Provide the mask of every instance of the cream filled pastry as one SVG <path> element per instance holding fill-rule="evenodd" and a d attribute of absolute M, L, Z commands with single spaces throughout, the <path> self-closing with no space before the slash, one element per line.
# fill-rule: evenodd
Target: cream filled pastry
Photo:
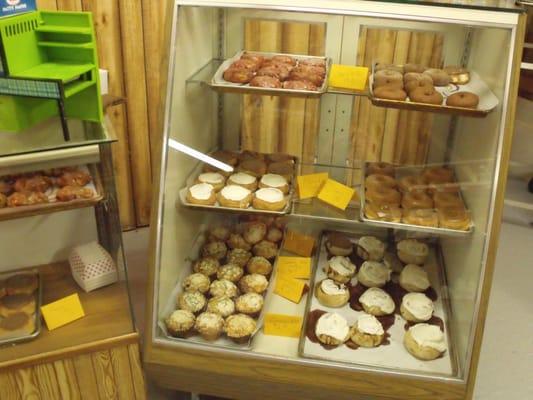
<path fill-rule="evenodd" d="M 359 301 L 363 307 L 366 312 L 375 316 L 389 315 L 393 313 L 395 309 L 395 304 L 391 296 L 381 288 L 371 287 L 364 292 L 359 298 Z"/>
<path fill-rule="evenodd" d="M 364 260 L 373 261 L 381 261 L 383 258 L 385 250 L 385 244 L 380 240 L 375 237 L 371 236 L 364 236 L 358 239 L 357 246 L 357 252 L 358 256 Z"/>
<path fill-rule="evenodd" d="M 257 179 L 253 176 L 249 174 L 243 172 L 239 172 L 232 175 L 228 178 L 228 185 L 236 185 L 241 186 L 249 190 L 255 190 L 257 187 Z"/>
<path fill-rule="evenodd" d="M 205 183 L 200 183 L 192 186 L 188 189 L 187 194 L 187 200 L 189 203 L 205 205 L 214 205 L 216 202 L 216 196 L 214 188 L 212 185 Z"/>
<path fill-rule="evenodd" d="M 447 350 L 444 334 L 438 326 L 423 323 L 419 323 L 409 328 L 404 337 L 404 344 L 409 353 L 421 360 L 432 360 L 441 356 Z"/>
<path fill-rule="evenodd" d="M 236 208 L 247 208 L 250 204 L 251 199 L 252 195 L 251 191 L 241 186 L 235 185 L 228 185 L 223 188 L 218 194 L 217 198 L 219 202 L 222 206 Z"/>
<path fill-rule="evenodd" d="M 341 283 L 348 283 L 355 274 L 356 272 L 356 266 L 351 262 L 349 258 L 342 256 L 333 256 L 328 262 L 327 271 L 327 276 L 332 279 L 336 282 Z"/>
<path fill-rule="evenodd" d="M 421 293 L 407 293 L 402 299 L 400 310 L 401 314 L 407 321 L 416 322 L 423 322 L 427 321 L 432 317 L 434 309 L 433 302 L 425 294 Z"/>
<path fill-rule="evenodd" d="M 362 265 L 357 276 L 360 283 L 368 287 L 381 287 L 385 285 L 390 279 L 391 275 L 391 270 L 382 263 L 374 261 L 365 261 Z"/>
<path fill-rule="evenodd" d="M 339 345 L 345 342 L 348 338 L 350 332 L 350 328 L 346 319 L 337 313 L 325 313 L 318 320 L 315 329 L 315 334 L 321 342 L 327 345 Z"/>
<path fill-rule="evenodd" d="M 274 211 L 280 211 L 286 206 L 287 202 L 282 191 L 278 189 L 274 188 L 261 188 L 254 193 L 254 197 L 252 202 L 254 208 L 258 209 Z"/>
<path fill-rule="evenodd" d="M 383 341 L 385 332 L 381 323 L 375 316 L 367 314 L 362 314 L 357 320 L 353 327 L 351 334 L 351 340 L 355 343 L 360 346 L 369 348 L 378 346 Z"/>
<path fill-rule="evenodd" d="M 398 242 L 397 247 L 398 256 L 400 260 L 407 264 L 413 264 L 422 265 L 425 261 L 428 255 L 429 251 L 428 245 L 415 239 L 406 239 Z"/>
<path fill-rule="evenodd" d="M 287 194 L 289 190 L 289 186 L 287 180 L 282 176 L 277 174 L 273 174 L 269 173 L 264 175 L 259 182 L 259 188 L 275 188 L 281 190 L 285 194 Z"/>
<path fill-rule="evenodd" d="M 225 182 L 225 178 L 222 174 L 215 172 L 206 172 L 208 173 L 203 173 L 199 175 L 197 179 L 198 183 L 206 183 L 212 185 L 216 192 L 223 188 Z"/>
<path fill-rule="evenodd" d="M 422 292 L 426 290 L 430 287 L 430 283 L 427 272 L 422 268 L 414 264 L 407 264 L 404 268 L 400 274 L 399 279 L 399 283 L 401 287 L 410 292 Z"/>
<path fill-rule="evenodd" d="M 320 303 L 325 306 L 335 308 L 344 306 L 349 301 L 350 295 L 349 291 L 345 284 L 341 283 L 338 283 L 331 279 L 325 279 L 316 284 L 315 294 Z"/>

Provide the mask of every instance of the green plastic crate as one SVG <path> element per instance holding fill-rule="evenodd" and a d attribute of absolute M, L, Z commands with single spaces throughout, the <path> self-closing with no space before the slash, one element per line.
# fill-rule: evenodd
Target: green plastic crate
<path fill-rule="evenodd" d="M 57 103 L 55 100 L 13 96 L 4 96 L 0 95 L 0 131 L 15 132 L 19 132 L 49 118 L 57 115 Z"/>

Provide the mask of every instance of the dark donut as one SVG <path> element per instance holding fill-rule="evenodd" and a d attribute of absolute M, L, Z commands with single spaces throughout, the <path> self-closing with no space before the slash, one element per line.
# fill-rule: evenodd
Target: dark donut
<path fill-rule="evenodd" d="M 402 101 L 406 99 L 407 95 L 403 89 L 392 86 L 382 86 L 374 89 L 374 97 L 383 99 L 394 100 Z"/>
<path fill-rule="evenodd" d="M 435 88 L 431 87 L 419 87 L 414 89 L 409 93 L 409 97 L 411 101 L 421 103 L 441 105 L 443 101 L 443 97 Z"/>
<path fill-rule="evenodd" d="M 403 89 L 403 75 L 397 71 L 389 70 L 380 70 L 375 73 L 373 78 L 374 82 L 374 88 L 377 88 L 381 86 L 392 86 L 399 89 Z"/>
<path fill-rule="evenodd" d="M 420 73 L 424 72 L 424 71 L 428 68 L 424 66 L 419 64 L 409 63 L 404 65 L 404 71 L 406 74 L 411 72 Z"/>
<path fill-rule="evenodd" d="M 473 93 L 469 92 L 460 92 L 450 95 L 446 100 L 446 105 L 455 107 L 472 108 L 477 108 L 479 101 L 479 96 Z"/>

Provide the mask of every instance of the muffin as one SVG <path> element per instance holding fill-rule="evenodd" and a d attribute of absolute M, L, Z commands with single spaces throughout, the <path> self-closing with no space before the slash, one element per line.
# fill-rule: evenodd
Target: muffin
<path fill-rule="evenodd" d="M 217 280 L 226 280 L 230 281 L 234 283 L 240 280 L 244 273 L 243 268 L 236 264 L 232 263 L 228 263 L 220 267 L 217 272 Z"/>
<path fill-rule="evenodd" d="M 168 333 L 173 336 L 178 337 L 185 337 L 191 334 L 194 326 L 195 321 L 195 317 L 193 313 L 187 310 L 176 310 L 165 319 L 165 323 Z"/>
<path fill-rule="evenodd" d="M 395 304 L 391 296 L 381 288 L 371 287 L 366 290 L 359 298 L 359 302 L 367 313 L 376 316 L 380 316 L 389 315 L 393 313 L 395 309 Z"/>
<path fill-rule="evenodd" d="M 251 274 L 255 274 L 268 275 L 272 272 L 272 264 L 266 258 L 259 256 L 253 256 L 248 262 L 246 267 L 248 272 Z"/>
<path fill-rule="evenodd" d="M 256 273 L 251 273 L 250 275 L 246 275 L 240 279 L 238 286 L 242 293 L 254 293 L 261 294 L 267 290 L 269 282 L 264 275 Z"/>
<path fill-rule="evenodd" d="M 422 268 L 414 264 L 407 264 L 404 268 L 400 274 L 399 278 L 399 282 L 400 286 L 409 292 L 423 292 L 430 287 L 430 283 L 427 272 Z"/>
<path fill-rule="evenodd" d="M 428 256 L 429 252 L 428 245 L 415 239 L 405 239 L 397 242 L 397 253 L 400 260 L 407 264 L 412 264 L 423 265 Z"/>
<path fill-rule="evenodd" d="M 348 303 L 350 297 L 350 293 L 346 285 L 342 283 L 338 283 L 331 279 L 324 279 L 316 284 L 315 290 L 315 294 L 319 302 L 323 305 L 327 307 L 337 308 L 343 306 Z"/>
<path fill-rule="evenodd" d="M 409 293 L 403 296 L 401 305 L 400 310 L 402 317 L 406 320 L 412 322 L 423 322 L 428 321 L 433 316 L 434 307 L 433 303 L 424 293 L 414 293 Z"/>
<path fill-rule="evenodd" d="M 235 305 L 233 301 L 227 296 L 221 296 L 217 297 L 214 297 L 209 300 L 207 306 L 207 311 L 218 314 L 225 318 L 231 315 L 235 312 Z"/>
<path fill-rule="evenodd" d="M 383 258 L 385 250 L 385 244 L 380 240 L 375 237 L 371 236 L 363 236 L 358 239 L 357 245 L 357 255 L 364 260 L 369 261 L 381 261 Z"/>
<path fill-rule="evenodd" d="M 350 255 L 353 251 L 353 244 L 346 235 L 338 233 L 330 233 L 326 242 L 326 247 L 329 253 L 335 256 L 346 256 Z"/>
<path fill-rule="evenodd" d="M 249 243 L 253 245 L 261 241 L 265 236 L 267 232 L 267 227 L 265 223 L 257 221 L 248 224 L 245 228 L 243 234 L 243 238 Z"/>
<path fill-rule="evenodd" d="M 239 294 L 237 287 L 234 283 L 225 279 L 220 280 L 216 280 L 211 283 L 209 290 L 209 294 L 214 297 L 225 296 L 231 298 L 236 298 Z"/>
<path fill-rule="evenodd" d="M 252 254 L 248 251 L 247 251 L 243 249 L 237 248 L 228 252 L 227 257 L 227 263 L 235 264 L 243 268 L 247 263 L 252 256 Z"/>
<path fill-rule="evenodd" d="M 379 262 L 373 261 L 365 261 L 361 266 L 357 276 L 358 279 L 361 284 L 367 287 L 382 287 L 390 280 L 391 274 L 391 270 L 386 267 L 385 264 Z"/>
<path fill-rule="evenodd" d="M 252 245 L 245 240 L 242 235 L 238 234 L 234 233 L 236 234 L 230 234 L 228 240 L 227 239 L 227 244 L 230 249 L 242 249 L 247 251 L 251 251 Z"/>
<path fill-rule="evenodd" d="M 222 259 L 226 256 L 227 250 L 226 244 L 222 241 L 213 241 L 206 244 L 202 247 L 202 257 L 212 257 L 218 260 Z"/>
<path fill-rule="evenodd" d="M 350 339 L 356 344 L 362 347 L 370 348 L 379 346 L 383 341 L 385 334 L 382 324 L 375 316 L 368 314 L 364 314 L 359 316 L 352 329 Z"/>
<path fill-rule="evenodd" d="M 230 229 L 224 226 L 216 226 L 211 228 L 210 227 L 208 234 L 208 240 L 212 242 L 215 241 L 225 241 L 229 239 L 231 233 Z"/>
<path fill-rule="evenodd" d="M 419 359 L 428 361 L 433 360 L 442 356 L 447 348 L 444 335 L 438 326 L 423 323 L 419 323 L 409 328 L 404 337 L 404 346 L 410 354 Z"/>
<path fill-rule="evenodd" d="M 242 295 L 237 298 L 235 303 L 237 312 L 249 315 L 253 317 L 257 317 L 263 307 L 264 303 L 264 299 L 260 294 L 254 293 L 247 293 Z"/>
<path fill-rule="evenodd" d="M 220 265 L 219 261 L 215 258 L 211 257 L 206 257 L 196 261 L 193 267 L 194 272 L 201 273 L 207 276 L 207 277 L 211 277 L 215 276 L 217 272 Z"/>
<path fill-rule="evenodd" d="M 315 333 L 320 342 L 327 345 L 336 346 L 340 345 L 348 339 L 350 335 L 350 328 L 345 318 L 336 313 L 324 313 L 318 320 L 315 329 Z"/>
<path fill-rule="evenodd" d="M 210 312 L 205 312 L 197 316 L 195 323 L 194 328 L 205 340 L 209 341 L 213 341 L 219 338 L 222 333 L 224 329 L 224 319 L 218 314 Z"/>
<path fill-rule="evenodd" d="M 270 227 L 268 230 L 265 238 L 269 241 L 275 243 L 276 243 L 282 240 L 283 236 L 283 231 L 275 227 Z"/>
<path fill-rule="evenodd" d="M 206 293 L 209 289 L 211 283 L 208 277 L 201 273 L 194 273 L 188 276 L 187 276 L 183 283 L 183 289 L 187 292 L 195 292 L 197 291 L 202 293 Z"/>
<path fill-rule="evenodd" d="M 342 256 L 334 256 L 329 260 L 326 272 L 328 277 L 332 279 L 338 283 L 348 283 L 355 274 L 356 273 L 356 269 L 355 265 L 351 262 L 349 258 Z"/>
<path fill-rule="evenodd" d="M 178 308 L 182 310 L 186 310 L 192 313 L 196 314 L 202 311 L 205 307 L 207 302 L 205 297 L 202 293 L 198 292 L 186 292 L 179 295 L 177 300 Z"/>
<path fill-rule="evenodd" d="M 272 259 L 276 257 L 278 252 L 278 248 L 276 244 L 268 241 L 267 240 L 263 240 L 253 246 L 252 251 L 255 256 L 258 256 L 263 257 L 267 259 Z"/>
<path fill-rule="evenodd" d="M 247 342 L 256 330 L 256 321 L 252 318 L 247 315 L 243 314 L 237 314 L 229 316 L 226 320 L 225 331 L 227 336 L 234 341 L 241 344 Z"/>

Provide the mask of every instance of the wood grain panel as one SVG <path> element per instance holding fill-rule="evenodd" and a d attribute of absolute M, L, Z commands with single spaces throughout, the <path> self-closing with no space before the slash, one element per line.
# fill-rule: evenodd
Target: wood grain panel
<path fill-rule="evenodd" d="M 57 379 L 58 387 L 60 394 L 62 400 L 81 400 L 81 395 L 79 385 L 77 378 L 74 364 L 72 359 L 64 359 L 66 360 L 58 361 L 54 362 L 53 365 Z"/>
<path fill-rule="evenodd" d="M 145 383 L 139 350 L 139 346 L 136 344 L 126 346 L 128 349 L 129 361 L 133 382 L 133 386 L 137 400 L 142 400 L 146 398 L 146 388 Z"/>
<path fill-rule="evenodd" d="M 128 382 L 132 382 L 132 377 L 129 358 L 128 349 L 127 347 L 118 347 L 109 350 L 113 372 L 115 377 L 119 378 L 120 383 L 117 382 L 116 386 L 117 390 L 118 398 L 124 400 L 129 400 L 136 398 L 133 385 L 127 384 Z"/>
<path fill-rule="evenodd" d="M 54 368 L 52 364 L 39 364 L 32 368 L 35 374 L 35 378 L 38 389 L 43 399 L 60 399 L 60 394 L 59 387 L 56 375 Z"/>
<path fill-rule="evenodd" d="M 39 400 L 41 399 L 46 400 L 40 393 L 35 374 L 34 370 L 31 368 L 25 368 L 19 370 L 15 372 L 15 376 L 18 388 L 22 399 L 26 399 Z"/>
<path fill-rule="evenodd" d="M 83 7 L 82 6 L 82 0 L 57 0 L 57 6 L 59 10 L 64 11 L 82 11 Z"/>
<path fill-rule="evenodd" d="M 37 0 L 37 2 L 36 3 L 39 10 L 57 10 L 57 4 L 56 0 Z"/>
<path fill-rule="evenodd" d="M 16 379 L 13 373 L 9 372 L 0 373 L 0 398 L 7 400 L 18 400 L 21 396 L 17 383 Z"/>
<path fill-rule="evenodd" d="M 91 355 L 95 376 L 97 382 L 98 392 L 101 399 L 118 399 L 117 381 L 115 377 L 111 360 L 111 356 L 109 351 L 100 351 Z"/>

